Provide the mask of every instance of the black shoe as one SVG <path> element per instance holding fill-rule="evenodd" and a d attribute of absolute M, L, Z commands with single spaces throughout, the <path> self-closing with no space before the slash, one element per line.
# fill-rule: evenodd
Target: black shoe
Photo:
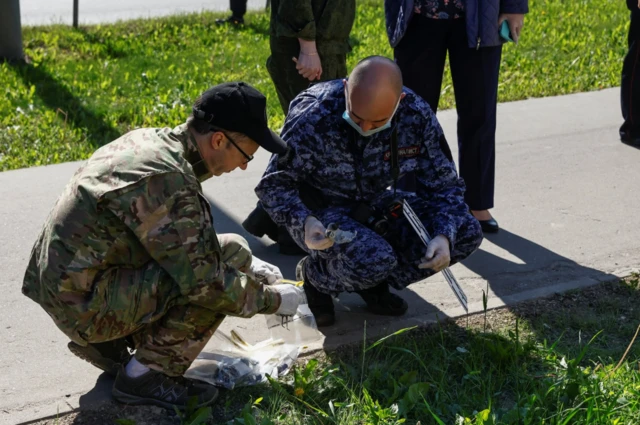
<path fill-rule="evenodd" d="M 407 302 L 401 297 L 390 292 L 387 283 L 383 283 L 374 287 L 354 292 L 360 295 L 367 304 L 367 309 L 373 313 L 378 315 L 395 316 L 400 316 L 405 314 L 408 308 Z"/>
<path fill-rule="evenodd" d="M 266 234 L 271 239 L 277 243 L 279 236 L 279 230 L 277 225 L 271 218 L 261 205 L 259 202 L 256 207 L 242 223 L 243 228 L 253 235 L 258 237 L 262 237 Z"/>
<path fill-rule="evenodd" d="M 620 133 L 620 139 L 622 143 L 632 146 L 636 147 L 640 147 L 640 137 L 635 137 L 630 134 L 626 132 L 621 130 Z"/>
<path fill-rule="evenodd" d="M 225 19 L 218 19 L 214 22 L 219 25 L 230 24 L 237 26 L 244 25 L 244 21 L 243 17 L 238 17 L 231 15 L 231 16 Z"/>
<path fill-rule="evenodd" d="M 271 218 L 259 202 L 254 209 L 242 223 L 243 228 L 253 235 L 258 237 L 262 237 L 266 234 L 269 238 L 278 243 L 279 252 L 284 255 L 304 255 L 307 253 L 297 245 L 288 232 L 283 226 L 278 226 Z"/>
<path fill-rule="evenodd" d="M 218 396 L 218 391 L 215 387 L 202 382 L 197 382 L 181 377 L 171 377 L 157 371 L 151 370 L 139 377 L 133 379 L 127 375 L 124 367 L 120 367 L 112 391 L 113 397 L 120 402 L 133 405 L 150 404 L 173 410 L 174 406 L 181 410 L 187 408 L 191 399 L 195 397 L 196 401 L 194 408 L 199 408 L 213 403 Z"/>
<path fill-rule="evenodd" d="M 114 340 L 102 343 L 95 343 L 82 346 L 72 341 L 68 343 L 68 349 L 76 356 L 86 361 L 96 367 L 115 377 L 122 364 L 126 364 L 129 360 L 131 356 L 128 350 L 127 342 L 123 339 Z"/>
<path fill-rule="evenodd" d="M 307 280 L 305 280 L 303 269 L 304 263 L 308 257 L 305 257 L 299 261 L 296 268 L 296 280 L 304 282 L 303 286 L 309 307 L 314 316 L 317 327 L 324 327 L 333 325 L 335 322 L 335 312 L 332 297 L 319 291 Z"/>
<path fill-rule="evenodd" d="M 488 220 L 478 220 L 481 226 L 483 233 L 497 233 L 499 230 L 499 226 L 497 221 L 493 218 L 492 218 Z"/>
<path fill-rule="evenodd" d="M 278 236 L 277 240 L 280 253 L 284 255 L 307 255 L 307 253 L 301 248 L 298 245 L 293 239 L 289 233 L 286 228 L 282 226 L 278 228 Z"/>

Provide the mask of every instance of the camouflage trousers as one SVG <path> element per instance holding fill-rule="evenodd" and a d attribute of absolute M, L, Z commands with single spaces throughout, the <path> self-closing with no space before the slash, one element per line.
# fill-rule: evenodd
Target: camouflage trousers
<path fill-rule="evenodd" d="M 424 279 L 434 274 L 434 270 L 417 268 L 427 249 L 404 216 L 390 222 L 390 230 L 384 237 L 349 217 L 348 208 L 329 208 L 313 213 L 323 224 L 336 223 L 342 230 L 357 232 L 356 238 L 351 242 L 334 246 L 327 250 L 319 251 L 311 251 L 306 248 L 310 255 L 309 260 L 305 261 L 305 278 L 321 292 L 333 294 L 356 291 L 373 287 L 384 282 L 397 289 L 403 289 L 408 285 Z M 478 248 L 483 238 L 482 230 L 477 220 L 468 213 L 468 218 L 459 225 L 451 254 L 452 265 L 466 258 Z M 432 237 L 436 236 L 430 228 L 427 218 L 428 203 L 416 195 L 404 197 L 421 220 Z M 383 206 L 394 198 L 389 198 L 378 205 Z"/>
<path fill-rule="evenodd" d="M 225 316 L 200 306 L 190 303 L 188 295 L 181 295 L 177 286 L 156 263 L 152 262 L 142 271 L 134 271 L 122 275 L 120 281 L 109 282 L 110 289 L 106 307 L 108 311 L 102 313 L 99 320 L 94 320 L 83 333 L 88 343 L 100 342 L 128 337 L 133 340 L 136 349 L 135 356 L 137 360 L 151 368 L 172 376 L 182 376 L 222 322 Z M 247 271 L 251 264 L 252 255 L 247 242 L 243 237 L 235 234 L 218 234 L 222 254 L 222 261 L 239 271 Z M 158 276 L 155 282 L 149 279 L 136 282 L 134 277 L 151 274 Z M 141 317 L 131 310 L 154 311 L 152 319 L 146 316 Z M 141 290 L 139 285 L 148 286 Z"/>
<path fill-rule="evenodd" d="M 292 45 L 291 40 L 287 40 L 282 43 L 278 41 L 271 41 L 278 44 L 276 49 L 272 44 L 272 55 L 267 59 L 266 66 L 268 71 L 275 86 L 282 109 L 285 115 L 287 115 L 290 102 L 301 92 L 308 88 L 312 82 L 302 77 L 296 68 L 296 63 L 291 59 L 299 56 L 299 47 L 297 39 Z M 347 77 L 346 54 L 323 54 L 319 52 L 322 69 L 321 81 L 327 81 L 335 79 Z"/>

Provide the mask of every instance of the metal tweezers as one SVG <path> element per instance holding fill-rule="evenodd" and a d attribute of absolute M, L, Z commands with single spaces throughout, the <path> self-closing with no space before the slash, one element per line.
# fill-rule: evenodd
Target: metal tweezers
<path fill-rule="evenodd" d="M 288 325 L 291 320 L 292 316 L 290 315 L 282 315 L 281 318 L 281 325 L 284 329 L 285 328 L 285 326 L 288 331 L 289 329 Z"/>

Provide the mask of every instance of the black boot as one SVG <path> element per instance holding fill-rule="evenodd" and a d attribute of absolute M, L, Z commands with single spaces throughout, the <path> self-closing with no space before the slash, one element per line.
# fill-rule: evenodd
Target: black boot
<path fill-rule="evenodd" d="M 373 313 L 378 315 L 395 316 L 401 316 L 407 311 L 408 305 L 404 299 L 397 295 L 390 292 L 387 283 L 383 283 L 374 287 L 354 292 L 360 295 L 367 304 L 367 309 Z"/>
<path fill-rule="evenodd" d="M 275 223 L 264 209 L 258 201 L 256 207 L 242 223 L 243 228 L 253 235 L 259 237 L 266 235 L 271 239 L 276 242 L 278 241 L 279 232 L 277 224 Z"/>
<path fill-rule="evenodd" d="M 331 296 L 320 292 L 304 277 L 304 262 L 309 258 L 305 257 L 299 261 L 296 268 L 296 279 L 305 282 L 303 286 L 309 307 L 315 318 L 318 327 L 324 327 L 333 325 L 335 322 L 335 315 L 333 301 Z"/>
<path fill-rule="evenodd" d="M 131 357 L 128 348 L 128 343 L 124 338 L 100 343 L 90 343 L 85 346 L 82 346 L 72 341 L 68 342 L 68 348 L 73 354 L 100 369 L 115 377 L 122 365 L 127 363 Z"/>
<path fill-rule="evenodd" d="M 242 223 L 243 228 L 253 235 L 258 237 L 262 237 L 266 234 L 269 238 L 278 243 L 279 247 L 279 252 L 284 255 L 305 255 L 306 253 L 303 249 L 299 247 L 287 231 L 285 227 L 279 226 L 275 223 L 264 209 L 259 202 L 256 207 Z"/>

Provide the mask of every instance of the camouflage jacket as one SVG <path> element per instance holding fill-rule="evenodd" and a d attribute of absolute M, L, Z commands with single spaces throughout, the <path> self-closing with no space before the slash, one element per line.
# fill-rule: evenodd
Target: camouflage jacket
<path fill-rule="evenodd" d="M 289 52 L 292 46 L 298 46 L 298 38 L 316 41 L 316 47 L 321 55 L 345 54 L 351 51 L 348 41 L 355 17 L 356 5 L 355 0 L 272 0 L 271 9 L 271 51 L 281 51 L 285 53 Z"/>
<path fill-rule="evenodd" d="M 272 156 L 264 175 L 256 188 L 256 192 L 264 207 L 277 224 L 286 226 L 299 245 L 304 246 L 304 221 L 312 212 L 300 199 L 299 188 L 302 182 L 320 191 L 327 206 L 349 208 L 356 200 L 380 207 L 394 196 L 389 187 L 393 184 L 390 156 L 390 140 L 393 128 L 397 126 L 398 157 L 401 175 L 414 175 L 416 182 L 416 193 L 426 198 L 431 206 L 427 228 L 433 235 L 442 234 L 448 238 L 453 249 L 458 228 L 469 218 L 469 211 L 463 197 L 465 187 L 463 181 L 458 177 L 454 163 L 447 158 L 440 145 L 446 141 L 435 115 L 425 101 L 405 87 L 406 96 L 401 100 L 390 128 L 368 137 L 361 137 L 342 117 L 346 107 L 342 80 L 335 80 L 314 85 L 293 99 L 281 135 L 289 147 L 285 154 Z M 398 190 L 398 197 L 402 197 L 402 192 Z"/>
<path fill-rule="evenodd" d="M 167 296 L 158 292 L 171 291 L 177 302 L 198 304 L 222 314 L 248 316 L 261 312 L 275 312 L 280 302 L 278 294 L 267 290 L 242 273 L 220 262 L 221 251 L 214 228 L 209 203 L 202 193 L 201 181 L 211 176 L 203 163 L 194 138 L 183 124 L 177 128 L 140 129 L 131 132 L 97 150 L 72 178 L 52 210 L 34 246 L 23 284 L 23 293 L 43 306 L 62 330 L 74 339 L 86 323 L 105 313 L 110 291 L 116 291 L 119 270 L 143 270 L 139 282 L 140 290 L 158 294 L 158 300 L 166 300 Z M 144 273 L 145 269 L 161 270 L 154 277 Z M 134 304 L 122 308 L 139 309 Z M 64 314 L 52 314 L 63 310 Z"/>

